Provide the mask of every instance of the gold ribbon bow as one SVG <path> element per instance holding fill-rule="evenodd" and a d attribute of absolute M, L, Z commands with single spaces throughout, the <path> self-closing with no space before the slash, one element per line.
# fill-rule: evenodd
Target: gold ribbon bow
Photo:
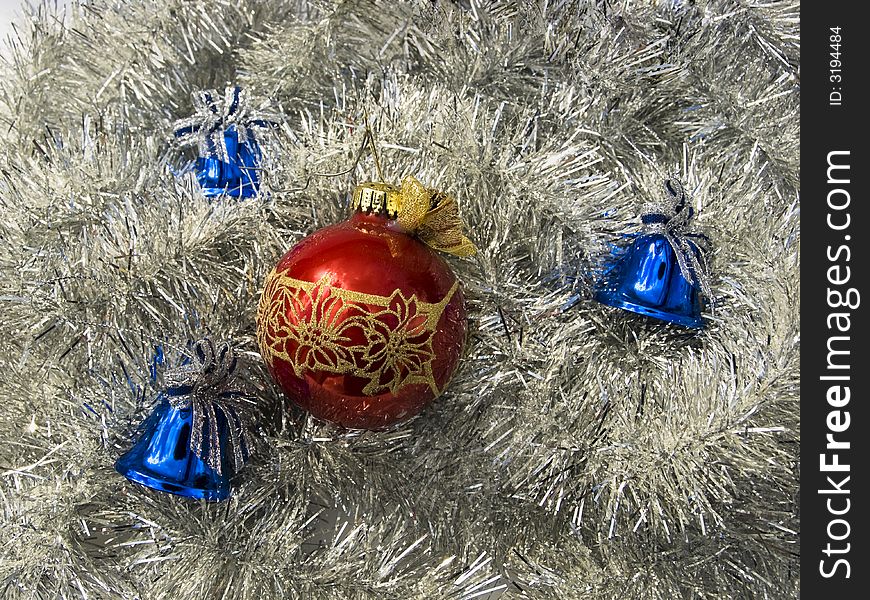
<path fill-rule="evenodd" d="M 427 188 L 413 176 L 408 176 L 403 180 L 399 194 L 399 205 L 396 221 L 403 229 L 415 235 L 426 244 L 436 250 L 462 257 L 470 256 L 476 253 L 477 249 L 473 242 L 463 234 L 463 224 L 459 216 L 458 203 L 452 196 L 434 189 Z"/>
<path fill-rule="evenodd" d="M 433 249 L 462 257 L 470 256 L 476 253 L 477 249 L 471 240 L 463 235 L 463 224 L 460 218 L 457 201 L 449 195 L 434 189 L 427 188 L 411 175 L 403 180 L 401 187 L 381 182 L 368 182 L 359 184 L 354 191 L 352 203 L 354 209 L 371 213 L 384 215 L 395 220 L 397 225 L 405 232 L 418 238 Z"/>

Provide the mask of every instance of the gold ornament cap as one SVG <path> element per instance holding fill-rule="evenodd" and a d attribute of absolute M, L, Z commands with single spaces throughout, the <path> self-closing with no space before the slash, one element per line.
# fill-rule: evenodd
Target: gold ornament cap
<path fill-rule="evenodd" d="M 352 205 L 354 210 L 374 214 L 384 215 L 395 220 L 399 227 L 409 234 L 414 235 L 433 249 L 458 256 L 471 256 L 477 251 L 476 246 L 463 233 L 464 228 L 459 216 L 458 205 L 453 197 L 434 189 L 427 188 L 411 175 L 402 180 L 401 187 L 381 182 L 367 182 L 357 185 L 354 191 Z"/>
<path fill-rule="evenodd" d="M 381 182 L 365 182 L 357 185 L 353 193 L 352 204 L 352 209 L 366 213 L 384 215 L 393 219 L 397 217 L 401 209 L 402 204 L 401 193 L 397 186 Z"/>

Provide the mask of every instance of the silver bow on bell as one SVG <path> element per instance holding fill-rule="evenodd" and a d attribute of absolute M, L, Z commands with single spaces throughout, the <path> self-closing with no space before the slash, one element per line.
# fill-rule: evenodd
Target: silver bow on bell
<path fill-rule="evenodd" d="M 673 249 L 681 272 L 686 281 L 697 283 L 708 300 L 713 298 L 709 273 L 703 247 L 698 243 L 707 240 L 705 235 L 692 231 L 689 226 L 695 210 L 688 205 L 686 193 L 682 184 L 678 179 L 672 177 L 663 181 L 664 193 L 664 201 L 644 205 L 641 215 L 645 233 L 662 235 Z"/>
<path fill-rule="evenodd" d="M 266 129 L 274 127 L 280 119 L 278 115 L 252 107 L 246 93 L 238 86 L 226 87 L 223 96 L 216 90 L 203 90 L 192 95 L 195 112 L 193 116 L 177 121 L 174 125 L 174 134 L 179 146 L 197 145 L 201 156 L 206 156 L 212 151 L 216 153 L 219 159 L 225 162 L 229 160 L 224 131 L 233 126 L 237 133 L 239 144 L 244 145 L 255 128 Z"/>
<path fill-rule="evenodd" d="M 233 459 L 236 471 L 243 466 L 249 446 L 247 433 L 242 418 L 245 402 L 250 399 L 236 384 L 234 376 L 237 366 L 237 358 L 231 346 L 225 342 L 216 347 L 210 339 L 206 338 L 194 344 L 194 354 L 189 363 L 167 371 L 164 376 L 167 396 L 172 407 L 181 410 L 192 409 L 192 421 L 189 447 L 191 451 L 199 457 L 220 475 L 222 470 L 222 452 L 229 452 Z M 227 438 L 222 448 L 218 412 L 222 414 L 226 423 Z"/>

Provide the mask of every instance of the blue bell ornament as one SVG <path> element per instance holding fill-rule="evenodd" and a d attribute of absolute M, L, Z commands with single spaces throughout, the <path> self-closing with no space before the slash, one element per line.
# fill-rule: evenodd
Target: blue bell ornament
<path fill-rule="evenodd" d="M 234 353 L 227 343 L 216 348 L 210 340 L 200 340 L 194 347 L 194 357 L 189 363 L 166 373 L 167 389 L 159 396 L 156 408 L 140 427 L 138 439 L 131 449 L 117 460 L 114 468 L 131 481 L 157 490 L 192 498 L 214 501 L 224 500 L 231 495 L 231 479 L 247 460 L 249 444 L 242 417 L 243 403 L 246 397 L 232 385 L 232 377 L 237 365 Z"/>
<path fill-rule="evenodd" d="M 684 327 L 698 329 L 704 327 L 702 313 L 702 296 L 712 298 L 704 250 L 706 236 L 688 230 L 689 223 L 694 214 L 694 209 L 688 205 L 682 184 L 675 178 L 664 181 L 665 197 L 663 202 L 645 206 L 641 218 L 644 226 L 619 261 L 606 271 L 596 286 L 595 299 L 600 303 L 676 324 Z"/>
<path fill-rule="evenodd" d="M 222 97 L 216 90 L 201 91 L 193 96 L 195 115 L 176 122 L 174 133 L 179 146 L 197 146 L 199 155 L 192 167 L 204 195 L 211 198 L 223 195 L 244 198 L 254 197 L 259 191 L 262 154 L 254 130 L 272 128 L 276 123 L 276 116 L 252 108 L 241 87 L 227 87 Z"/>

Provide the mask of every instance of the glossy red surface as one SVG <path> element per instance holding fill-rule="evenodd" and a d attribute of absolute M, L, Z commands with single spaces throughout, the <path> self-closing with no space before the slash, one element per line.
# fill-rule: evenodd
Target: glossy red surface
<path fill-rule="evenodd" d="M 422 302 L 436 304 L 445 299 L 457 280 L 449 266 L 436 252 L 417 240 L 397 230 L 395 223 L 378 216 L 356 213 L 348 221 L 324 228 L 306 237 L 284 255 L 275 270 L 297 280 L 317 282 L 327 275 L 333 287 L 390 298 L 397 290 L 407 299 L 413 297 Z M 275 359 L 268 369 L 290 399 L 316 416 L 352 428 L 380 428 L 415 415 L 437 396 L 431 385 L 415 382 L 372 395 L 363 393 L 367 380 L 350 373 L 334 373 L 321 370 L 308 370 L 300 377 L 291 363 Z M 466 335 L 466 310 L 461 288 L 456 290 L 440 316 L 431 339 L 431 374 L 438 392 L 442 391 L 456 370 Z M 292 324 L 299 316 L 284 309 L 282 315 L 261 315 L 258 320 L 262 345 L 273 340 L 276 332 L 264 325 L 274 316 Z M 347 344 L 359 344 L 360 340 L 354 339 Z"/>

